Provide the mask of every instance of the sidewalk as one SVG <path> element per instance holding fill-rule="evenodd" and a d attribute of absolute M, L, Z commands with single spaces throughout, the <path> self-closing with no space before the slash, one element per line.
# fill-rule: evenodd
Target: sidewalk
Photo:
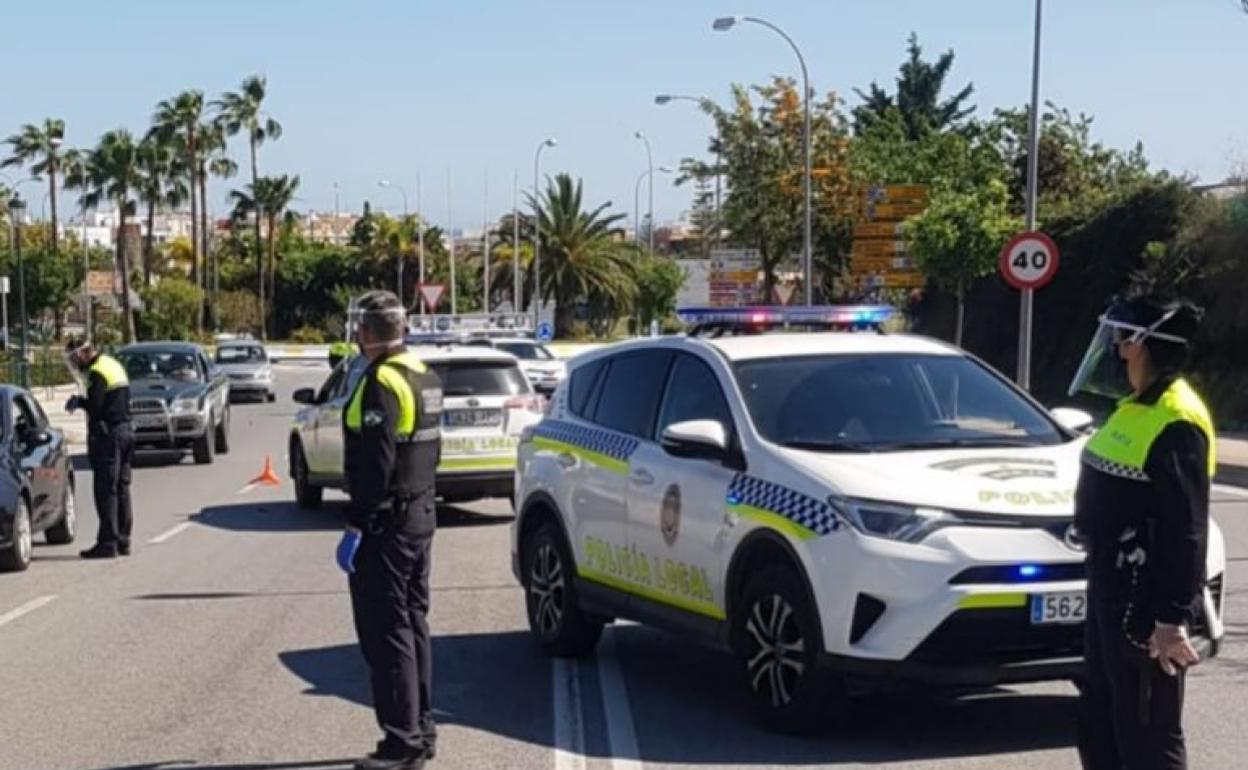
<path fill-rule="evenodd" d="M 52 388 L 33 388 L 32 393 L 47 415 L 52 426 L 61 429 L 70 445 L 86 445 L 86 419 L 81 411 L 71 415 L 64 411 L 64 406 L 69 397 L 78 391 L 75 385 L 65 385 Z"/>
<path fill-rule="evenodd" d="M 1236 486 L 1248 487 L 1248 436 L 1236 434 L 1222 434 L 1217 441 L 1217 455 L 1218 463 L 1216 481 Z"/>

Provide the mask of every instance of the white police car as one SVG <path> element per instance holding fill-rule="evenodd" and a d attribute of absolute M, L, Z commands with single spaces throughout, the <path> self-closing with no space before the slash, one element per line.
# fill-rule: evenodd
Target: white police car
<path fill-rule="evenodd" d="M 704 312 L 685 316 L 712 334 L 639 340 L 583 354 L 574 361 L 544 420 L 521 439 L 517 465 L 518 517 L 513 527 L 513 566 L 525 589 L 530 629 L 550 655 L 580 655 L 592 650 L 606 621 L 627 617 L 727 648 L 739 656 L 760 713 L 770 727 L 790 731 L 814 728 L 853 685 L 885 681 L 980 685 L 1076 678 L 1080 675 L 1085 594 L 1083 555 L 1069 535 L 1086 415 L 1065 409 L 1050 413 L 994 370 L 957 348 L 926 338 L 869 333 L 724 334 L 751 325 L 875 325 L 888 309 L 868 307 Z M 1225 557 L 1221 532 L 1211 526 L 1203 618 L 1195 634 L 1220 640 Z"/>

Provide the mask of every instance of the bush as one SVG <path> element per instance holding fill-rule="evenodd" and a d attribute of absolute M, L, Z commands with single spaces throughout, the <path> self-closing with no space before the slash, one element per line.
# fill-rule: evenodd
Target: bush
<path fill-rule="evenodd" d="M 292 342 L 304 344 L 323 344 L 325 341 L 325 335 L 322 330 L 308 326 L 303 326 L 291 331 L 290 338 Z"/>
<path fill-rule="evenodd" d="M 258 335 L 260 324 L 256 296 L 253 292 L 242 290 L 220 292 L 216 297 L 215 306 L 218 327 L 223 331 L 235 333 L 246 332 Z"/>
<path fill-rule="evenodd" d="M 141 336 L 150 339 L 166 339 L 189 340 L 196 334 L 197 317 L 203 306 L 204 291 L 181 277 L 164 277 L 157 285 L 143 290 L 142 295 L 146 308 L 138 318 Z"/>

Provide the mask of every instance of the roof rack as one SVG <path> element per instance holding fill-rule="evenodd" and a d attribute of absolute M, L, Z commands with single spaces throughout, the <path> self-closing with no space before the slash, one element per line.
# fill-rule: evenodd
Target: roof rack
<path fill-rule="evenodd" d="M 677 309 L 677 317 L 689 327 L 688 336 L 705 336 L 716 337 L 734 334 L 758 334 L 776 330 L 831 331 L 872 331 L 883 333 L 883 324 L 893 317 L 895 309 L 887 305 L 826 305 L 797 307 L 781 306 L 754 306 L 734 308 L 697 307 Z"/>

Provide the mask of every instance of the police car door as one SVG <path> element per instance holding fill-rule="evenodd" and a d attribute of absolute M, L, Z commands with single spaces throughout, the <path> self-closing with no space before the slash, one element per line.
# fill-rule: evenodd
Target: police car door
<path fill-rule="evenodd" d="M 707 361 L 693 354 L 676 353 L 652 434 L 639 445 L 630 462 L 629 489 L 629 545 L 644 554 L 649 565 L 649 582 L 642 596 L 657 608 L 678 609 L 682 614 L 664 616 L 682 625 L 698 616 L 720 621 L 725 616 L 722 579 L 726 530 L 725 507 L 726 493 L 736 472 L 729 458 L 705 459 L 675 456 L 663 448 L 661 438 L 666 427 L 694 420 L 711 420 L 721 424 L 730 448 L 737 446 L 734 422 L 717 375 Z"/>
<path fill-rule="evenodd" d="M 612 355 L 583 416 L 588 423 L 569 426 L 564 437 L 570 447 L 559 460 L 575 483 L 571 490 L 572 526 L 580 577 L 619 591 L 621 599 L 635 592 L 642 583 L 644 565 L 628 547 L 626 535 L 629 511 L 629 496 L 636 490 L 629 478 L 629 459 L 646 435 L 650 434 L 657 412 L 672 355 L 670 351 L 652 349 Z"/>

